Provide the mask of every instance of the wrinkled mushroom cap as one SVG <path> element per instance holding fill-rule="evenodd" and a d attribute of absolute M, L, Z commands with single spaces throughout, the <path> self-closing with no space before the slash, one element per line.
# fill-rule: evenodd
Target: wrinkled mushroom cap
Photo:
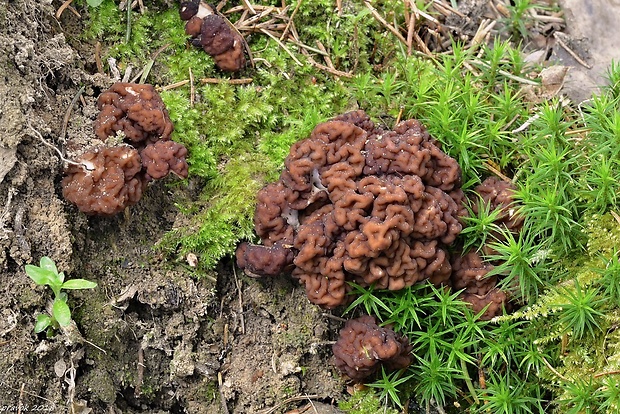
<path fill-rule="evenodd" d="M 127 145 L 112 147 L 98 147 L 84 153 L 77 161 L 83 165 L 70 164 L 62 181 L 63 195 L 66 199 L 76 205 L 80 211 L 92 215 L 111 216 L 123 211 L 126 207 L 135 204 L 140 198 L 146 184 L 144 176 L 140 173 L 142 168 L 139 154 L 137 150 Z"/>
<path fill-rule="evenodd" d="M 142 159 L 142 164 L 145 169 L 148 176 L 154 179 L 160 179 L 166 176 L 171 172 L 182 178 L 186 178 L 188 174 L 188 165 L 186 161 L 187 151 L 186 147 L 179 143 L 172 141 L 157 141 L 156 143 L 148 145 L 140 152 Z"/>
<path fill-rule="evenodd" d="M 373 375 L 383 366 L 389 370 L 396 370 L 404 368 L 410 365 L 412 361 L 411 346 L 406 337 L 398 335 L 391 329 L 378 326 L 373 316 L 366 315 L 359 318 L 349 320 L 341 330 L 338 339 L 332 348 L 334 355 L 334 363 L 339 370 L 354 381 L 361 381 Z"/>
<path fill-rule="evenodd" d="M 354 111 L 317 125 L 309 137 L 292 145 L 279 181 L 260 190 L 255 216 L 255 228 L 264 245 L 269 246 L 281 240 L 292 246 L 296 252 L 292 274 L 304 285 L 310 301 L 326 308 L 334 308 L 347 302 L 348 282 L 353 281 L 361 285 L 394 290 L 405 288 L 423 280 L 429 280 L 436 285 L 449 284 L 451 269 L 446 245 L 453 243 L 462 228 L 458 218 L 461 210 L 450 194 L 460 195 L 460 169 L 455 161 L 442 152 L 418 121 L 401 122 L 394 131 L 378 130 L 363 111 Z"/>
<path fill-rule="evenodd" d="M 97 103 L 100 112 L 94 124 L 95 135 L 104 142 L 108 137 L 113 136 L 118 132 L 122 132 L 129 141 L 134 144 L 142 144 L 148 141 L 154 142 L 160 139 L 168 140 L 173 130 L 173 125 L 170 119 L 166 108 L 161 98 L 152 85 L 117 82 L 99 96 Z"/>

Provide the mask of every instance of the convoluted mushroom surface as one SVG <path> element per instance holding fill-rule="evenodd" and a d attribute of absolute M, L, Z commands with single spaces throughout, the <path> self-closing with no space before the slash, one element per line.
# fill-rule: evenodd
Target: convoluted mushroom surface
<path fill-rule="evenodd" d="M 187 149 L 181 144 L 169 140 L 173 127 L 164 104 L 152 85 L 119 82 L 101 94 L 98 100 L 98 106 L 101 111 L 93 125 L 96 136 L 101 140 L 101 144 L 85 150 L 67 169 L 62 184 L 64 197 L 86 214 L 111 216 L 138 202 L 148 182 L 152 179 L 160 179 L 172 172 L 183 178 L 188 176 L 188 165 L 186 161 Z M 120 131 L 126 142 L 115 145 L 109 137 L 114 136 Z"/>
<path fill-rule="evenodd" d="M 503 308 L 507 307 L 507 295 L 496 288 L 497 282 L 497 276 L 488 276 L 488 273 L 492 270 L 494 266 L 483 259 L 477 251 L 471 250 L 463 255 L 455 255 L 451 262 L 453 270 L 451 278 L 452 286 L 455 290 L 459 290 L 463 289 L 460 299 L 470 304 L 474 313 L 479 313 L 488 305 L 487 309 L 480 317 L 481 320 L 488 320 L 502 313 Z"/>
<path fill-rule="evenodd" d="M 161 140 L 168 140 L 173 130 L 173 125 L 163 102 L 153 86 L 148 84 L 141 84 L 117 82 L 99 96 L 97 103 L 100 112 L 94 124 L 95 133 L 100 140 L 105 141 L 111 136 L 115 136 L 117 132 L 122 131 L 127 140 L 134 145 L 139 144 L 144 145 Z"/>
<path fill-rule="evenodd" d="M 83 213 L 110 216 L 123 211 L 126 207 L 137 203 L 141 196 L 147 181 L 141 173 L 142 167 L 140 157 L 137 150 L 127 145 L 112 147 L 106 147 L 102 146 L 86 152 L 77 160 L 81 165 L 70 164 L 62 181 L 63 195 L 67 200 L 75 204 Z"/>
<path fill-rule="evenodd" d="M 236 31 L 232 29 L 224 18 L 217 14 L 215 10 L 210 6 L 203 2 L 195 0 L 181 2 L 179 13 L 182 20 L 186 21 L 185 29 L 186 33 L 192 37 L 192 43 L 197 46 L 213 57 L 218 68 L 224 71 L 232 72 L 236 72 L 242 69 L 246 63 L 244 52 L 244 47 L 245 41 Z"/>
<path fill-rule="evenodd" d="M 411 346 L 406 337 L 398 335 L 392 330 L 385 327 L 378 327 L 374 316 L 366 315 L 359 318 L 347 321 L 345 325 L 340 332 L 340 336 L 333 346 L 334 360 L 336 367 L 350 378 L 356 381 L 360 381 L 375 374 L 382 366 L 388 370 L 396 370 L 404 368 L 410 365 L 412 361 Z"/>
<path fill-rule="evenodd" d="M 462 200 L 460 167 L 456 161 L 441 151 L 439 144 L 417 120 L 400 122 L 393 131 L 377 128 L 363 110 L 342 115 L 317 126 L 309 137 L 292 146 L 279 181 L 268 185 L 259 192 L 255 218 L 255 228 L 264 246 L 269 247 L 277 243 L 288 247 L 294 255 L 292 275 L 303 283 L 310 301 L 326 308 L 333 308 L 346 303 L 347 281 L 353 281 L 361 285 L 398 290 L 427 279 L 436 284 L 449 283 L 451 271 L 446 245 L 451 244 L 462 229 L 458 216 L 461 208 L 454 199 Z M 239 264 L 257 274 L 273 274 L 273 269 L 262 271 L 258 262 L 240 251 L 237 255 Z"/>
<path fill-rule="evenodd" d="M 524 217 L 518 214 L 514 199 L 515 187 L 511 182 L 499 179 L 498 177 L 490 176 L 483 181 L 482 183 L 475 187 L 474 191 L 480 198 L 480 203 L 473 202 L 473 210 L 477 213 L 481 206 L 488 206 L 490 211 L 500 209 L 500 214 L 497 219 L 497 224 L 503 224 L 509 231 L 517 232 L 522 228 Z"/>

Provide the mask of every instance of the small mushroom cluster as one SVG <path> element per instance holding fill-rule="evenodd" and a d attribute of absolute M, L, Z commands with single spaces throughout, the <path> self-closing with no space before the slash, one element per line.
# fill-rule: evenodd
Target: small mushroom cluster
<path fill-rule="evenodd" d="M 452 268 L 451 282 L 454 289 L 463 291 L 460 298 L 471 305 L 474 312 L 478 313 L 487 307 L 480 319 L 488 320 L 502 313 L 502 309 L 509 306 L 507 294 L 496 287 L 498 280 L 496 275 L 488 276 L 489 272 L 494 268 L 493 264 L 485 261 L 477 251 L 471 250 L 460 255 L 453 255 L 451 262 Z M 519 215 L 513 197 L 515 189 L 513 184 L 492 176 L 486 179 L 473 190 L 474 197 L 471 201 L 473 213 L 477 214 L 482 207 L 490 211 L 499 210 L 495 225 L 514 234 L 519 232 L 523 224 L 523 216 Z M 495 253 L 488 244 L 481 247 L 480 251 L 486 256 Z M 492 235 L 496 241 L 502 241 L 502 233 L 496 233 Z"/>
<path fill-rule="evenodd" d="M 208 54 L 214 58 L 216 64 L 221 71 L 236 72 L 240 70 L 245 66 L 246 62 L 244 54 L 244 48 L 245 42 L 242 36 L 228 24 L 227 20 L 218 14 L 214 8 L 199 0 L 181 1 L 180 10 L 180 16 L 183 21 L 186 21 L 185 28 L 185 32 L 192 38 L 192 42 L 195 46 L 200 47 Z"/>
<path fill-rule="evenodd" d="M 413 357 L 411 353 L 412 347 L 406 337 L 396 334 L 392 329 L 378 326 L 375 317 L 368 315 L 347 321 L 341 331 L 338 339 L 332 348 L 334 356 L 334 363 L 339 370 L 354 381 L 360 381 L 375 374 L 382 366 L 388 370 L 396 370 L 405 368 L 411 364 Z"/>
<path fill-rule="evenodd" d="M 86 214 L 111 216 L 138 202 L 148 182 L 154 179 L 161 179 L 171 172 L 181 177 L 187 177 L 188 167 L 186 160 L 187 150 L 182 144 L 169 140 L 173 127 L 164 104 L 152 85 L 118 82 L 100 95 L 97 102 L 100 112 L 94 124 L 94 131 L 101 144 L 86 150 L 69 165 L 62 180 L 63 196 Z M 115 143 L 115 137 L 122 137 L 123 141 L 119 144 Z"/>
<path fill-rule="evenodd" d="M 461 210 L 456 200 L 462 200 L 460 167 L 456 161 L 441 151 L 439 144 L 417 120 L 400 122 L 393 130 L 384 130 L 376 126 L 362 110 L 339 116 L 330 121 L 317 125 L 310 137 L 293 145 L 285 162 L 286 167 L 277 182 L 268 185 L 259 192 L 255 218 L 255 227 L 263 245 L 240 244 L 236 254 L 238 265 L 248 273 L 258 275 L 275 275 L 289 270 L 304 285 L 310 301 L 326 308 L 333 308 L 346 303 L 350 280 L 360 285 L 393 290 L 399 290 L 426 279 L 437 285 L 449 283 L 452 271 L 446 246 L 454 242 L 462 227 L 459 218 Z"/>

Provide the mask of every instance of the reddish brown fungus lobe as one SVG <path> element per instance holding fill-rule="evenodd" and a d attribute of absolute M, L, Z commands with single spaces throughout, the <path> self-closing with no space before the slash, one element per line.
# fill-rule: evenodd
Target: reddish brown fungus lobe
<path fill-rule="evenodd" d="M 101 144 L 84 151 L 67 169 L 62 184 L 64 197 L 86 214 L 110 216 L 119 213 L 127 207 L 137 203 L 150 180 L 164 178 L 170 171 L 181 177 L 187 177 L 188 167 L 186 160 L 187 150 L 182 144 L 170 141 L 173 125 L 163 102 L 152 85 L 118 82 L 99 96 L 97 104 L 100 111 L 93 125 L 96 136 L 101 140 Z M 111 137 L 122 137 L 124 142 L 115 144 Z"/>

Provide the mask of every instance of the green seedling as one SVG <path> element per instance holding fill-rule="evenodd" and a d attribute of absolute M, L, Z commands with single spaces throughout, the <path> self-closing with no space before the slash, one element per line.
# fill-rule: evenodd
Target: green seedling
<path fill-rule="evenodd" d="M 26 274 L 38 285 L 42 286 L 46 285 L 50 287 L 54 293 L 54 300 L 52 305 L 51 314 L 41 314 L 37 315 L 34 329 L 36 333 L 40 333 L 49 328 L 67 327 L 71 322 L 71 312 L 67 303 L 68 295 L 61 290 L 86 289 L 91 289 L 96 287 L 97 283 L 82 279 L 75 279 L 64 281 L 65 277 L 64 272 L 59 272 L 53 260 L 45 256 L 40 259 L 40 266 L 30 265 L 25 265 Z"/>

